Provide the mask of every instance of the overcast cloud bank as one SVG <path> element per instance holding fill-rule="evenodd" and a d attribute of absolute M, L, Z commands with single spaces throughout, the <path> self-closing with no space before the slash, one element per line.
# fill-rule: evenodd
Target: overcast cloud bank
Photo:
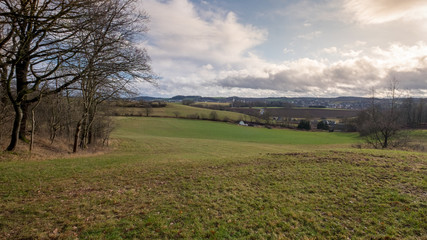
<path fill-rule="evenodd" d="M 344 45 L 334 45 L 333 39 L 328 47 L 319 48 L 314 55 L 307 57 L 301 55 L 292 60 L 272 61 L 257 50 L 258 46 L 265 44 L 269 36 L 269 29 L 254 25 L 241 23 L 236 13 L 219 8 L 203 1 L 197 5 L 187 0 L 172 0 L 168 1 L 144 0 L 142 7 L 151 15 L 151 24 L 146 48 L 151 56 L 154 71 L 161 76 L 157 88 L 144 84 L 138 87 L 143 95 L 170 96 L 181 94 L 187 95 L 220 96 L 314 96 L 318 97 L 341 96 L 369 96 L 373 87 L 380 92 L 388 86 L 391 79 L 399 80 L 399 87 L 406 95 L 427 97 L 427 42 L 414 40 L 412 45 L 403 44 L 398 42 L 386 41 L 380 46 L 371 46 L 368 39 L 354 39 Z M 328 9 L 332 3 L 342 7 L 335 15 L 350 15 L 350 18 L 343 18 L 343 21 L 354 21 L 348 26 L 361 25 L 379 25 L 386 22 L 401 21 L 412 21 L 416 23 L 427 18 L 427 11 L 419 12 L 427 9 L 427 2 L 414 0 L 406 1 L 390 1 L 348 0 L 346 1 L 330 1 Z M 302 41 L 310 41 L 324 35 L 322 29 L 315 29 L 306 35 L 297 34 L 293 37 Z M 282 51 L 284 56 L 294 50 L 279 45 L 277 51 Z M 305 22 L 300 25 L 306 28 L 313 24 Z"/>

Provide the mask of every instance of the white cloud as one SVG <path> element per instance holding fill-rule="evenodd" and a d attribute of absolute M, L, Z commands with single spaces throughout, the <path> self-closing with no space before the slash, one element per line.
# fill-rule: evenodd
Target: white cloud
<path fill-rule="evenodd" d="M 283 51 L 284 54 L 288 54 L 294 52 L 292 49 L 284 48 Z"/>
<path fill-rule="evenodd" d="M 283 9 L 276 9 L 275 14 L 284 16 L 288 16 L 293 19 L 301 19 L 310 25 L 303 25 L 307 27 L 311 26 L 314 21 L 326 21 L 330 20 L 335 21 L 341 16 L 339 10 L 342 4 L 342 0 L 317 1 L 315 0 L 300 0 L 298 1 L 289 1 L 290 5 Z"/>
<path fill-rule="evenodd" d="M 160 76 L 157 88 L 143 83 L 139 85 L 139 90 L 142 94 L 167 96 L 181 94 L 195 94 L 195 89 L 209 93 L 207 86 L 212 86 L 221 69 L 234 69 L 250 65 L 254 58 L 249 50 L 265 41 L 268 31 L 249 25 L 240 24 L 236 15 L 232 12 L 212 7 L 209 3 L 202 3 L 202 6 L 197 7 L 187 0 L 170 0 L 166 1 L 154 0 L 144 0 L 140 6 L 150 14 L 150 29 L 148 33 L 148 40 L 145 44 L 152 59 L 153 71 Z M 216 87 L 214 91 L 218 92 L 220 88 Z"/>
<path fill-rule="evenodd" d="M 143 95 L 165 96 L 182 95 L 227 96 L 310 96 L 369 95 L 370 87 L 384 87 L 390 78 L 395 77 L 401 82 L 401 86 L 414 94 L 427 94 L 427 44 L 422 42 L 412 45 L 406 45 L 395 43 L 384 46 L 372 47 L 363 41 L 357 41 L 341 47 L 333 46 L 319 51 L 330 55 L 333 61 L 326 58 L 309 58 L 301 57 L 291 61 L 281 62 L 272 62 L 258 56 L 253 48 L 265 42 L 267 38 L 267 31 L 254 26 L 241 24 L 235 13 L 215 8 L 207 3 L 197 7 L 187 0 L 144 0 L 143 8 L 152 15 L 147 48 L 151 56 L 154 71 L 161 76 L 157 88 L 144 84 L 140 85 L 140 90 Z M 321 30 L 298 36 L 301 39 L 312 40 L 322 34 Z M 282 48 L 285 55 L 298 50 Z"/>
<path fill-rule="evenodd" d="M 309 32 L 311 33 L 304 34 L 297 36 L 297 38 L 307 40 L 312 40 L 320 36 L 323 33 L 320 31 L 315 31 L 313 32 Z"/>
<path fill-rule="evenodd" d="M 309 22 L 306 22 L 302 25 L 305 27 L 310 27 L 313 25 Z"/>
<path fill-rule="evenodd" d="M 270 69 L 281 69 L 274 72 L 270 71 L 265 73 L 264 76 L 258 75 L 251 75 L 246 73 L 242 75 L 231 74 L 220 82 L 222 86 L 240 88 L 277 90 L 288 95 L 298 95 L 300 92 L 306 95 L 325 96 L 354 95 L 369 95 L 370 88 L 374 87 L 380 90 L 386 88 L 390 79 L 395 77 L 400 83 L 400 87 L 413 94 L 421 93 L 427 90 L 427 44 L 420 42 L 416 45 L 412 46 L 404 46 L 400 44 L 391 44 L 388 48 L 384 49 L 379 47 L 371 48 L 368 54 L 361 57 L 359 52 L 356 54 L 342 54 L 346 59 L 332 62 L 324 60 L 309 59 L 305 58 L 283 63 L 279 65 L 270 65 Z M 331 52 L 344 53 L 346 51 L 332 47 L 324 50 Z"/>
<path fill-rule="evenodd" d="M 423 20 L 427 19 L 427 1 L 423 0 L 346 0 L 344 5 L 346 10 L 354 14 L 356 20 L 362 23 L 367 24 L 378 24 L 398 20 Z"/>
<path fill-rule="evenodd" d="M 336 47 L 328 47 L 330 48 L 325 48 L 320 52 L 332 55 L 337 54 L 344 57 L 356 57 L 360 55 L 363 51 L 364 50 L 357 50 L 345 49 L 339 49 Z"/>
<path fill-rule="evenodd" d="M 247 50 L 263 42 L 266 38 L 267 32 L 251 25 L 245 25 L 239 24 L 236 15 L 232 12 L 224 13 L 223 11 L 201 10 L 195 8 L 194 5 L 187 0 L 175 0 L 167 1 L 145 0 L 143 6 L 145 10 L 150 13 L 151 22 L 150 26 L 149 37 L 151 38 L 149 51 L 154 60 L 161 58 L 184 58 L 198 60 L 210 63 L 221 63 L 238 61 Z"/>
<path fill-rule="evenodd" d="M 355 57 L 359 56 L 362 52 L 361 50 L 358 51 L 350 50 L 349 51 L 343 52 L 342 53 L 343 56 L 348 57 Z"/>
<path fill-rule="evenodd" d="M 331 47 L 329 48 L 325 48 L 324 47 L 323 52 L 329 54 L 334 54 L 338 52 L 337 48 L 335 47 Z"/>

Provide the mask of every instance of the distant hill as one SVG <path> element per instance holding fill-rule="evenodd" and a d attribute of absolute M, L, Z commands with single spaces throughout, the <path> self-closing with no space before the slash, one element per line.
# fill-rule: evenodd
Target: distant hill
<path fill-rule="evenodd" d="M 164 101 L 166 100 L 165 98 L 161 98 L 146 96 L 137 96 L 139 97 L 131 98 L 133 100 L 141 101 L 139 100 L 148 101 L 156 101 L 160 100 Z"/>
<path fill-rule="evenodd" d="M 233 96 L 229 97 L 206 97 L 194 95 L 184 96 L 186 95 L 178 95 L 171 98 L 163 98 L 143 96 L 132 98 L 136 100 L 153 101 L 180 102 L 184 100 L 190 100 L 196 102 L 205 102 L 230 103 L 234 107 L 299 107 L 322 106 L 322 108 L 351 109 L 355 110 L 366 109 L 372 102 L 372 98 L 345 96 L 330 98 L 300 97 L 293 98 L 285 97 L 250 98 Z M 388 99 L 380 99 L 376 98 L 375 101 L 380 104 L 387 104 Z M 419 101 L 420 99 L 414 99 L 412 100 Z"/>

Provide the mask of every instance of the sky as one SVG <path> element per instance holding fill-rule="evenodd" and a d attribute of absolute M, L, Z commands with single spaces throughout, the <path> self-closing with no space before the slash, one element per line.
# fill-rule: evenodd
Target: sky
<path fill-rule="evenodd" d="M 150 56 L 153 71 L 158 77 L 155 85 L 147 83 L 138 83 L 136 89 L 141 96 L 170 97 L 177 95 L 197 95 L 209 97 L 229 96 L 250 97 L 325 97 L 354 96 L 371 97 L 375 89 L 375 96 L 387 97 L 392 82 L 396 83 L 400 96 L 409 97 L 427 97 L 427 0 L 255 0 L 140 0 L 139 5 L 149 16 L 148 31 L 141 46 L 145 48 Z"/>

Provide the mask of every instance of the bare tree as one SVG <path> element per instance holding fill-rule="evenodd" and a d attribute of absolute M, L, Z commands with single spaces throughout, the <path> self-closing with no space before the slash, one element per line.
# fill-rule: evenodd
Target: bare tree
<path fill-rule="evenodd" d="M 97 79 L 113 79 L 111 74 L 100 74 L 93 69 L 116 69 L 123 66 L 119 64 L 112 64 L 117 58 L 111 54 L 113 48 L 126 49 L 131 38 L 124 38 L 120 43 L 112 44 L 105 44 L 105 40 L 126 35 L 127 28 L 119 29 L 120 21 L 129 21 L 133 15 L 124 15 L 124 9 L 129 10 L 127 6 L 134 1 L 88 0 L 0 0 L 0 21 L 1 25 L 0 50 L 2 54 L 0 60 L 2 89 L 5 89 L 15 113 L 15 117 L 10 142 L 7 150 L 11 151 L 15 149 L 19 138 L 25 139 L 26 129 L 26 122 L 29 104 L 38 101 L 42 96 L 59 93 L 84 78 L 89 79 L 93 76 Z M 147 55 L 128 51 L 126 57 L 122 51 L 122 61 Z M 127 79 L 130 73 L 119 70 L 115 73 L 122 72 L 121 79 Z M 114 13 L 102 18 L 109 11 Z M 40 88 L 45 85 L 47 86 L 46 91 Z M 103 88 L 108 88 L 106 83 Z M 101 11 L 96 13 L 95 9 Z"/>
<path fill-rule="evenodd" d="M 76 98 L 70 99 L 67 95 L 68 91 L 66 91 L 57 94 L 53 94 L 44 98 L 40 103 L 40 105 L 37 109 L 36 113 L 36 117 L 39 123 L 38 125 L 39 133 L 46 133 L 52 145 L 56 138 L 59 136 L 63 137 L 67 137 L 71 136 L 71 126 L 74 125 L 75 120 L 77 111 L 76 110 L 77 106 L 80 102 Z"/>
<path fill-rule="evenodd" d="M 149 104 L 148 102 L 144 104 L 144 107 L 145 117 L 149 117 L 150 115 L 153 111 L 153 109 L 150 103 Z"/>
<path fill-rule="evenodd" d="M 397 82 L 394 78 L 390 84 L 390 88 L 388 91 L 388 104 L 384 105 L 379 105 L 375 103 L 375 95 L 373 90 L 373 94 L 371 107 L 359 116 L 359 130 L 361 134 L 365 138 L 366 142 L 376 148 L 382 148 L 395 147 L 407 143 L 407 137 L 402 130 L 402 123 L 401 118 L 402 116 L 398 108 L 397 101 Z"/>
<path fill-rule="evenodd" d="M 37 101 L 42 95 L 60 92 L 68 86 L 79 79 L 81 74 L 86 69 L 81 69 L 76 72 L 64 71 L 60 75 L 57 70 L 66 67 L 86 41 L 75 41 L 75 36 L 87 23 L 80 21 L 82 12 L 92 0 L 47 0 L 43 1 L 35 0 L 0 0 L 0 17 L 5 29 L 9 29 L 7 37 L 2 40 L 1 51 L 6 53 L 7 59 L 3 61 L 9 71 L 3 82 L 6 87 L 8 96 L 13 106 L 15 113 L 15 118 L 13 126 L 11 140 L 7 150 L 11 151 L 17 146 L 18 138 L 25 139 L 26 125 L 29 104 Z M 53 89 L 49 88 L 43 93 L 39 87 L 56 79 L 63 79 L 62 85 Z"/>
<path fill-rule="evenodd" d="M 423 123 L 427 123 L 427 116 L 426 111 L 427 107 L 425 105 L 425 99 L 420 99 L 417 107 L 416 114 L 416 123 L 419 125 Z"/>
<path fill-rule="evenodd" d="M 29 151 L 32 151 L 34 147 L 34 145 L 35 131 L 36 127 L 35 110 L 39 105 L 41 101 L 41 97 L 37 102 L 31 109 L 31 131 L 30 142 Z"/>
<path fill-rule="evenodd" d="M 85 148 L 91 143 L 92 135 L 92 127 L 98 111 L 98 106 L 106 100 L 123 93 L 127 92 L 127 88 L 131 82 L 137 79 L 141 79 L 145 81 L 152 81 L 149 63 L 149 58 L 145 50 L 135 47 L 135 40 L 138 36 L 145 32 L 145 22 L 147 18 L 145 13 L 134 14 L 135 10 L 134 0 L 108 0 L 92 6 L 86 10 L 88 15 L 93 19 L 87 30 L 88 33 L 82 32 L 81 37 L 86 38 L 88 35 L 90 40 L 80 55 L 83 65 L 90 61 L 94 62 L 78 82 L 78 91 L 80 91 L 83 105 L 81 118 L 77 123 L 74 142 L 73 152 L 77 151 L 78 138 L 80 147 Z"/>
<path fill-rule="evenodd" d="M 405 121 L 407 126 L 410 127 L 416 127 L 417 123 L 416 118 L 417 120 L 417 114 L 415 105 L 414 100 L 413 98 L 407 98 L 405 99 L 404 100 L 401 109 L 403 115 L 405 116 L 403 120 Z"/>
<path fill-rule="evenodd" d="M 4 16 L 0 14 L 0 141 L 4 135 L 8 134 L 9 129 L 8 124 L 11 119 L 11 112 L 13 112 L 7 94 L 8 90 L 7 81 L 9 75 L 10 67 L 9 63 L 11 55 L 3 49 L 11 47 L 11 40 L 15 29 L 13 25 L 8 24 L 7 20 Z M 0 13 L 3 12 L 3 5 L 0 4 Z"/>

